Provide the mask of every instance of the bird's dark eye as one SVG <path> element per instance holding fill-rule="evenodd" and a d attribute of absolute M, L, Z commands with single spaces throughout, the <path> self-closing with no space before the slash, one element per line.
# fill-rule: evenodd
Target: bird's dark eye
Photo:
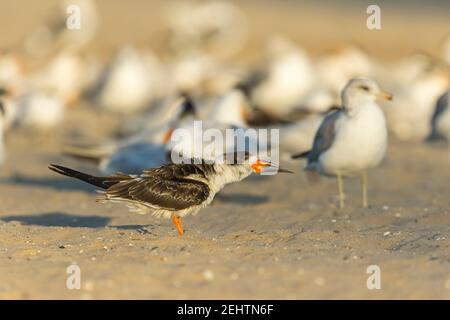
<path fill-rule="evenodd" d="M 360 86 L 361 89 L 367 91 L 369 91 L 369 87 L 362 85 L 364 86 Z"/>

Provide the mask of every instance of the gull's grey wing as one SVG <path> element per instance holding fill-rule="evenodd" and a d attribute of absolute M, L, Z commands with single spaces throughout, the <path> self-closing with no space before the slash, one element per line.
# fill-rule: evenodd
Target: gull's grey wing
<path fill-rule="evenodd" d="M 184 167 L 169 165 L 159 168 L 146 170 L 144 174 L 131 180 L 122 181 L 112 186 L 106 190 L 106 196 L 110 199 L 125 200 L 139 203 L 143 205 L 151 207 L 155 209 L 180 210 L 188 208 L 192 206 L 199 205 L 208 198 L 210 191 L 207 184 L 197 180 L 189 179 L 189 175 L 195 172 L 201 174 L 201 170 L 195 170 L 194 167 L 187 170 L 179 170 Z"/>
<path fill-rule="evenodd" d="M 430 140 L 438 140 L 444 138 L 438 131 L 436 125 L 437 127 L 437 122 L 439 118 L 445 111 L 449 106 L 450 102 L 450 90 L 448 90 L 441 96 L 440 96 L 436 103 L 436 107 L 431 120 L 431 132 L 427 139 Z"/>
<path fill-rule="evenodd" d="M 337 120 L 343 111 L 341 109 L 337 111 L 333 112 L 326 116 L 323 121 L 316 133 L 313 144 L 313 147 L 311 151 L 308 155 L 308 164 L 312 163 L 317 162 L 321 154 L 327 150 L 331 147 L 334 141 L 335 133 L 335 124 Z"/>

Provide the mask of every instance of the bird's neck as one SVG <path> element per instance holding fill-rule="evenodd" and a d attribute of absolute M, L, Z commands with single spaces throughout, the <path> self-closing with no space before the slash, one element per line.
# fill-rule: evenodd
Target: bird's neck
<path fill-rule="evenodd" d="M 242 165 L 214 164 L 215 174 L 211 178 L 212 185 L 216 192 L 223 188 L 227 184 L 240 181 L 247 177 L 251 174 L 252 170 L 249 166 L 244 164 Z"/>
<path fill-rule="evenodd" d="M 352 117 L 356 116 L 366 109 L 376 107 L 374 108 L 379 108 L 377 104 L 373 101 L 369 100 L 365 100 L 361 99 L 363 100 L 352 100 L 344 104 L 344 110 L 346 115 L 350 117 Z"/>

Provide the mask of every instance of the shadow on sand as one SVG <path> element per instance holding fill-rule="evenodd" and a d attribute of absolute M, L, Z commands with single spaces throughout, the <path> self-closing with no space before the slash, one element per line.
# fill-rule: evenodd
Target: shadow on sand
<path fill-rule="evenodd" d="M 246 193 L 232 193 L 222 194 L 218 193 L 215 198 L 215 201 L 219 202 L 228 203 L 236 203 L 242 205 L 256 205 L 265 203 L 269 201 L 269 197 L 266 195 L 254 195 Z"/>
<path fill-rule="evenodd" d="M 20 215 L 8 216 L 0 217 L 0 220 L 7 222 L 14 221 L 18 221 L 24 224 L 29 225 L 34 225 L 52 227 L 78 227 L 97 228 L 106 226 L 111 219 L 107 217 L 97 216 L 87 216 L 73 215 L 56 212 L 47 213 L 34 215 Z"/>
<path fill-rule="evenodd" d="M 156 226 L 148 224 L 146 225 L 123 225 L 109 226 L 111 229 L 131 231 L 135 231 L 142 234 L 150 234 L 151 232 L 155 227 Z"/>

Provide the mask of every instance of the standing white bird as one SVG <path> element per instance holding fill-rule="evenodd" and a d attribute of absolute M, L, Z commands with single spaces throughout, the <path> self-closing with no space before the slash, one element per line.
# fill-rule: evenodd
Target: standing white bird
<path fill-rule="evenodd" d="M 382 92 L 375 81 L 363 78 L 354 78 L 349 81 L 341 94 L 343 109 L 330 114 L 325 118 L 316 134 L 312 150 L 298 155 L 294 155 L 293 158 L 307 157 L 308 161 L 306 169 L 323 174 L 337 176 L 340 208 L 344 207 L 344 194 L 342 176 L 361 175 L 362 191 L 362 202 L 364 207 L 368 207 L 367 194 L 367 170 L 380 164 L 384 157 L 387 149 L 388 137 L 386 122 L 383 112 L 375 101 L 379 97 L 388 100 L 392 99 L 392 95 Z"/>
<path fill-rule="evenodd" d="M 120 173 L 106 177 L 96 177 L 57 165 L 50 165 L 49 169 L 63 175 L 75 178 L 84 181 L 101 189 L 104 196 L 103 200 L 127 204 L 132 211 L 141 214 L 151 214 L 158 217 L 171 218 L 181 236 L 184 232 L 180 218 L 189 215 L 195 215 L 200 210 L 210 204 L 216 194 L 227 184 L 240 181 L 249 176 L 252 172 L 261 173 L 265 167 L 272 167 L 271 163 L 262 161 L 253 156 L 234 154 L 234 158 L 230 160 L 208 164 L 202 161 L 199 165 L 193 160 L 188 164 L 170 164 L 157 168 L 148 169 L 137 175 L 127 175 Z M 291 172 L 280 168 L 277 168 L 278 172 Z"/>

